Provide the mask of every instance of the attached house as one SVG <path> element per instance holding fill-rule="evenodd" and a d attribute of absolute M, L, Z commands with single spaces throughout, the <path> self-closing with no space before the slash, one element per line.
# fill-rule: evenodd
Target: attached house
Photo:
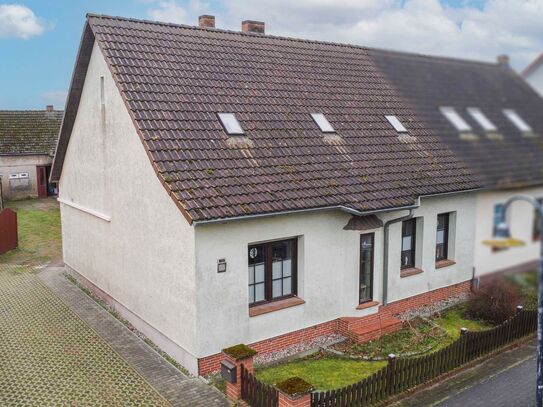
<path fill-rule="evenodd" d="M 529 203 L 515 203 L 507 213 L 512 234 L 527 243 L 521 248 L 496 250 L 484 245 L 483 241 L 492 238 L 494 230 L 501 221 L 503 205 L 508 198 L 516 194 L 524 194 L 543 199 L 543 100 L 516 72 L 509 68 L 507 56 L 499 56 L 497 64 L 425 56 L 378 50 L 370 50 L 370 54 L 380 70 L 431 128 L 432 133 L 451 148 L 480 179 L 485 189 L 476 193 L 476 225 L 474 275 L 478 277 L 493 272 L 512 270 L 526 271 L 537 269 L 540 250 L 537 212 Z"/>
<path fill-rule="evenodd" d="M 268 36 L 261 22 L 244 21 L 240 32 L 215 29 L 212 16 L 201 16 L 199 28 L 90 14 L 87 19 L 72 80 L 51 178 L 59 182 L 65 263 L 67 270 L 113 305 L 129 321 L 194 373 L 206 374 L 218 369 L 221 348 L 246 342 L 264 355 L 338 332 L 360 342 L 399 328 L 398 314 L 465 294 L 470 290 L 473 271 L 478 196 L 472 192 L 482 185 L 473 172 L 424 120 L 363 47 Z"/>
<path fill-rule="evenodd" d="M 522 75 L 525 79 L 539 94 L 543 96 L 543 53 L 537 58 L 523 70 Z"/>
<path fill-rule="evenodd" d="M 34 111 L 12 111 L 8 110 L 0 111 L 0 181 L 4 199 L 19 199 L 33 197 L 45 197 L 56 194 L 56 185 L 49 183 L 49 177 L 54 154 L 63 115 L 62 111 L 54 110 L 53 106 L 47 106 L 46 110 Z"/>

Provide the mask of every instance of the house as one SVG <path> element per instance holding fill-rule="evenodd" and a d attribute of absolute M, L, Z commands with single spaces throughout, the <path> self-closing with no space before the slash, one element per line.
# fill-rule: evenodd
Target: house
<path fill-rule="evenodd" d="M 263 22 L 243 21 L 241 32 L 216 29 L 212 16 L 201 16 L 198 27 L 89 15 L 84 28 L 50 179 L 59 182 L 64 256 L 67 271 L 111 304 L 131 323 L 196 375 L 218 370 L 221 348 L 245 342 L 264 355 L 339 332 L 361 342 L 400 327 L 399 313 L 442 302 L 470 291 L 473 269 L 477 189 L 481 182 L 425 122 L 379 70 L 366 47 L 266 36 Z"/>
<path fill-rule="evenodd" d="M 45 110 L 37 111 L 12 111 L 8 110 L 0 111 L 0 181 L 4 199 L 19 199 L 31 197 L 45 197 L 56 194 L 56 185 L 49 182 L 49 176 L 62 119 L 63 111 L 54 110 L 53 106 L 47 106 Z"/>
<path fill-rule="evenodd" d="M 484 188 L 476 193 L 477 206 L 474 273 L 477 278 L 493 272 L 536 270 L 540 251 L 537 211 L 528 203 L 515 203 L 507 213 L 513 236 L 520 238 L 526 243 L 525 247 L 512 249 L 493 249 L 482 242 L 492 238 L 494 230 L 501 221 L 503 205 L 508 198 L 516 194 L 524 194 L 543 199 L 543 99 L 513 70 L 509 68 L 507 56 L 500 56 L 496 64 L 425 56 L 378 50 L 370 50 L 370 54 L 380 70 L 386 74 L 387 78 L 430 127 L 432 132 L 469 166 L 482 182 Z"/>
<path fill-rule="evenodd" d="M 522 75 L 525 79 L 539 94 L 543 96 L 543 53 L 522 71 Z"/>

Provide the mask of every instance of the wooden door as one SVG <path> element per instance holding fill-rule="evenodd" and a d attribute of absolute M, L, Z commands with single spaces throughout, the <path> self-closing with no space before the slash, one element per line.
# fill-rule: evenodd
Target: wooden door
<path fill-rule="evenodd" d="M 38 198 L 45 198 L 48 196 L 47 185 L 47 175 L 46 166 L 37 166 L 37 180 Z"/>

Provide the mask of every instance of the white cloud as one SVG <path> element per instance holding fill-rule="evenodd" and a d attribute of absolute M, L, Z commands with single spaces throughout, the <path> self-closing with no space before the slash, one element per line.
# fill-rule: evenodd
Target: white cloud
<path fill-rule="evenodd" d="M 53 91 L 47 92 L 41 95 L 41 98 L 46 105 L 53 105 L 60 109 L 64 108 L 68 92 L 64 90 L 57 90 Z"/>
<path fill-rule="evenodd" d="M 178 4 L 176 0 L 161 0 L 156 2 L 156 5 L 152 8 L 150 8 L 147 12 L 150 18 L 154 20 L 173 23 L 187 23 L 187 10 L 183 7 Z"/>
<path fill-rule="evenodd" d="M 37 17 L 32 10 L 25 6 L 14 4 L 0 4 L 0 38 L 13 38 L 28 39 L 34 36 L 40 35 L 44 32 L 46 27 L 44 22 Z"/>
<path fill-rule="evenodd" d="M 486 0 L 480 8 L 470 6 L 470 2 L 464 2 L 462 6 L 454 8 L 446 6 L 438 0 L 260 0 L 222 0 L 227 27 L 238 29 L 242 19 L 260 19 L 266 22 L 268 32 L 282 35 L 352 43 L 370 46 L 415 52 L 487 60 L 492 61 L 499 54 L 509 54 L 515 67 L 522 68 L 543 51 L 543 0 Z"/>

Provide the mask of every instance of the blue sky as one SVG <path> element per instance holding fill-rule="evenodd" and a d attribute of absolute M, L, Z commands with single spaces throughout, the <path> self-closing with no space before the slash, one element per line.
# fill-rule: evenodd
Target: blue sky
<path fill-rule="evenodd" d="M 511 54 L 513 66 L 519 70 L 543 50 L 543 0 L 260 0 L 29 0 L 7 1 L 0 0 L 0 105 L 0 109 L 41 109 L 47 104 L 62 107 L 69 84 L 86 12 L 195 24 L 198 14 L 213 14 L 217 16 L 217 27 L 239 29 L 239 22 L 244 19 L 258 19 L 266 21 L 268 33 L 352 43 L 431 54 L 447 55 L 492 61 L 500 53 Z M 24 18 L 20 18 L 20 12 L 25 12 Z"/>

